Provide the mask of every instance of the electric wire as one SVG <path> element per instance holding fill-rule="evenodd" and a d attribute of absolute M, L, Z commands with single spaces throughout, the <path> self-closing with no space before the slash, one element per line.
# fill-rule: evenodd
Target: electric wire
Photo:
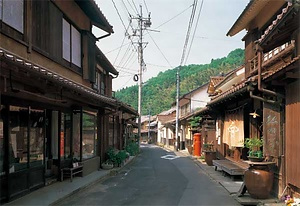
<path fill-rule="evenodd" d="M 121 65 L 123 62 L 125 58 L 130 50 L 131 44 L 129 44 L 124 54 L 123 55 L 123 56 L 120 61 L 119 60 L 118 66 L 122 66 Z"/>
<path fill-rule="evenodd" d="M 157 29 L 164 25 L 168 23 L 174 19 L 182 14 L 186 11 L 190 9 L 190 7 L 194 6 L 192 5 L 194 4 L 191 5 L 176 15 L 165 22 L 156 27 L 155 29 Z"/>
<path fill-rule="evenodd" d="M 117 60 L 120 53 L 122 47 L 124 43 L 126 36 L 125 34 L 124 37 L 122 41 L 121 46 L 118 48 L 120 48 L 115 59 L 113 64 L 115 64 L 116 60 Z"/>
<path fill-rule="evenodd" d="M 194 20 L 196 8 L 198 0 L 194 0 L 194 2 L 192 12 L 190 18 L 187 32 L 184 45 L 183 48 L 182 56 L 181 58 L 180 65 L 181 67 L 184 61 L 186 51 L 190 35 L 192 26 Z"/>
<path fill-rule="evenodd" d="M 134 1 L 132 0 L 133 5 L 138 15 L 139 12 L 136 6 Z"/>
<path fill-rule="evenodd" d="M 131 52 L 126 60 L 123 64 L 122 66 L 125 67 L 129 60 L 130 59 L 131 59 L 133 55 L 131 54 L 134 54 L 134 51 L 131 51 Z"/>
<path fill-rule="evenodd" d="M 131 77 L 119 88 L 125 88 L 123 87 L 127 85 L 127 84 L 132 78 Z"/>
<path fill-rule="evenodd" d="M 187 56 L 186 57 L 184 65 L 185 64 L 186 64 L 187 61 L 192 47 L 195 36 L 195 34 L 197 30 L 198 25 L 201 14 L 202 9 L 204 1 L 205 0 L 202 0 L 199 11 L 195 26 L 191 41 L 190 46 L 188 50 Z"/>
<path fill-rule="evenodd" d="M 135 14 L 136 11 L 135 10 L 129 1 L 130 0 L 127 0 L 127 1 L 129 5 Z"/>
<path fill-rule="evenodd" d="M 120 46 L 105 53 L 106 54 L 108 54 L 117 50 L 131 43 L 132 42 L 129 42 L 127 43 L 122 46 Z"/>
<path fill-rule="evenodd" d="M 114 0 L 112 0 L 115 10 L 116 10 L 120 20 L 121 20 L 123 26 L 126 32 L 126 30 L 127 30 L 123 20 L 115 3 Z M 130 35 L 129 38 L 133 46 L 135 47 L 134 44 L 133 40 L 130 38 Z"/>
<path fill-rule="evenodd" d="M 145 0 L 143 0 L 144 2 L 145 7 L 148 14 L 149 14 L 149 11 Z"/>
<path fill-rule="evenodd" d="M 155 44 L 157 48 L 164 58 L 170 67 L 172 68 L 172 66 L 168 60 L 159 47 L 155 41 L 152 37 L 150 33 L 146 30 L 154 44 Z"/>
<path fill-rule="evenodd" d="M 122 0 L 122 2 L 129 16 L 131 16 L 129 11 L 125 3 L 124 4 L 124 0 Z"/>

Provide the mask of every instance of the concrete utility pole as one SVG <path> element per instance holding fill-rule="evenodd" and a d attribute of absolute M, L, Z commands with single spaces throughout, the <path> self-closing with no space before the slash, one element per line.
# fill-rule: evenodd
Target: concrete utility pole
<path fill-rule="evenodd" d="M 134 19 L 138 20 L 138 25 L 139 27 L 137 31 L 139 32 L 138 50 L 139 54 L 139 67 L 140 65 L 138 76 L 139 74 L 138 95 L 138 111 L 139 115 L 138 120 L 138 137 L 140 141 L 141 135 L 141 124 L 142 106 L 142 82 L 143 84 L 142 77 L 142 73 L 145 66 L 144 60 L 143 57 L 143 51 L 144 47 L 143 46 L 145 42 L 143 42 L 143 31 L 147 29 L 147 28 L 151 26 L 150 16 L 150 12 L 148 15 L 148 18 L 144 18 L 143 15 L 142 11 L 142 7 L 140 4 L 140 14 L 138 14 L 138 17 L 133 17 L 130 19 Z"/>
<path fill-rule="evenodd" d="M 148 115 L 149 117 L 148 122 L 149 120 L 148 125 L 148 142 L 150 139 L 150 131 L 151 117 L 151 111 L 149 108 L 149 114 Z"/>
<path fill-rule="evenodd" d="M 180 65 L 177 69 L 176 78 L 176 121 L 175 140 L 175 142 L 176 140 L 174 149 L 175 151 L 179 150 L 179 146 L 180 142 L 179 137 L 179 130 L 178 132 L 179 128 L 179 104 L 180 88 L 180 75 L 179 77 Z"/>

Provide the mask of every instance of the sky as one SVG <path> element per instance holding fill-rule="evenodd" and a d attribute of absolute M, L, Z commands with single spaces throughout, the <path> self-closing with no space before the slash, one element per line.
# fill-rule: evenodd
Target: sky
<path fill-rule="evenodd" d="M 133 17 L 138 17 L 137 8 L 139 12 L 142 5 L 143 17 L 148 17 L 148 12 L 151 12 L 151 26 L 148 31 L 144 31 L 143 41 L 146 42 L 144 52 L 144 60 L 146 67 L 143 73 L 143 82 L 158 75 L 158 73 L 174 68 L 180 65 L 185 40 L 194 0 L 96 0 L 96 2 L 108 21 L 113 27 L 114 33 L 110 36 L 100 40 L 96 43 L 120 74 L 113 81 L 113 90 L 116 91 L 129 86 L 138 84 L 133 79 L 134 75 L 138 74 L 139 68 L 137 48 L 137 37 L 132 36 L 137 26 L 137 21 L 133 19 L 130 27 L 130 20 L 129 13 Z M 226 34 L 247 5 L 250 0 L 202 0 L 198 0 L 197 8 L 190 37 L 189 42 L 193 41 L 190 52 L 186 51 L 185 60 L 183 65 L 196 64 L 205 64 L 210 63 L 211 59 L 221 58 L 228 55 L 229 52 L 237 48 L 244 48 L 244 42 L 241 40 L 246 33 L 243 31 L 233 37 L 227 37 Z M 106 33 L 95 27 L 92 32 L 98 37 Z M 197 18 L 200 11 L 200 18 L 196 28 Z M 194 38 L 193 34 L 196 27 Z M 202 4 L 201 13 L 200 10 Z"/>

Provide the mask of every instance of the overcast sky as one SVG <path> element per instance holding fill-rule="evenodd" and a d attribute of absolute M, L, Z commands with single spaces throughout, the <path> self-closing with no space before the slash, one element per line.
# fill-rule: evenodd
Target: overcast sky
<path fill-rule="evenodd" d="M 112 26 L 114 30 L 114 34 L 106 38 L 100 40 L 97 44 L 99 47 L 119 72 L 119 77 L 113 80 L 113 90 L 116 91 L 122 88 L 136 84 L 133 80 L 133 76 L 138 73 L 139 67 L 137 56 L 137 52 L 127 36 L 124 40 L 125 30 L 122 21 L 127 29 L 129 22 L 129 13 L 134 17 L 138 16 L 135 7 L 139 10 L 141 4 L 144 18 L 148 16 L 148 11 L 151 12 L 151 20 L 152 24 L 149 29 L 156 30 L 160 32 L 148 31 L 144 31 L 144 41 L 148 43 L 144 51 L 144 60 L 146 64 L 146 69 L 143 74 L 143 82 L 155 76 L 160 72 L 179 66 L 181 58 L 189 21 L 192 9 L 193 0 L 96 0 L 97 4 Z M 250 0 L 204 0 L 199 21 L 192 46 L 186 64 L 203 64 L 210 63 L 211 59 L 223 57 L 236 48 L 244 48 L 244 44 L 241 40 L 245 34 L 244 31 L 233 37 L 227 37 L 226 34 L 247 5 Z M 193 26 L 195 27 L 202 0 L 199 0 Z M 99 36 L 104 34 L 100 29 L 94 29 L 94 35 Z M 133 29 L 129 26 L 128 33 L 133 35 Z M 122 22 L 115 8 L 113 2 L 114 2 L 120 14 Z M 135 19 L 132 23 L 133 28 L 137 28 Z M 191 33 L 190 42 L 191 42 L 194 28 Z M 137 42 L 136 36 L 132 42 Z"/>

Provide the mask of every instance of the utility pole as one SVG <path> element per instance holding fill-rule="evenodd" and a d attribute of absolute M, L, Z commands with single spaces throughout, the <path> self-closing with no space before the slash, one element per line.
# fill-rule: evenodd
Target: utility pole
<path fill-rule="evenodd" d="M 176 134 L 175 140 L 176 142 L 175 143 L 174 150 L 177 151 L 179 150 L 179 146 L 180 142 L 179 137 L 179 104 L 180 88 L 180 77 L 179 73 L 180 69 L 181 66 L 180 65 L 177 69 L 176 76 L 176 125 L 175 136 Z"/>
<path fill-rule="evenodd" d="M 151 111 L 149 108 L 149 112 L 148 117 L 149 115 L 148 124 L 148 141 L 150 141 L 150 130 L 151 116 Z"/>
<path fill-rule="evenodd" d="M 142 7 L 140 4 L 140 14 L 138 14 L 138 17 L 131 17 L 131 19 L 134 19 L 138 21 L 138 26 L 139 28 L 134 32 L 135 34 L 137 30 L 139 33 L 138 38 L 139 36 L 138 46 L 139 66 L 139 70 L 138 77 L 139 75 L 138 94 L 138 115 L 139 113 L 138 122 L 138 137 L 140 141 L 141 135 L 141 125 L 142 105 L 142 82 L 143 84 L 142 77 L 143 70 L 145 66 L 145 65 L 143 57 L 143 51 L 145 42 L 143 42 L 143 31 L 147 29 L 147 28 L 151 26 L 150 16 L 150 12 L 148 15 L 148 18 L 144 18 L 143 15 L 142 11 Z"/>

